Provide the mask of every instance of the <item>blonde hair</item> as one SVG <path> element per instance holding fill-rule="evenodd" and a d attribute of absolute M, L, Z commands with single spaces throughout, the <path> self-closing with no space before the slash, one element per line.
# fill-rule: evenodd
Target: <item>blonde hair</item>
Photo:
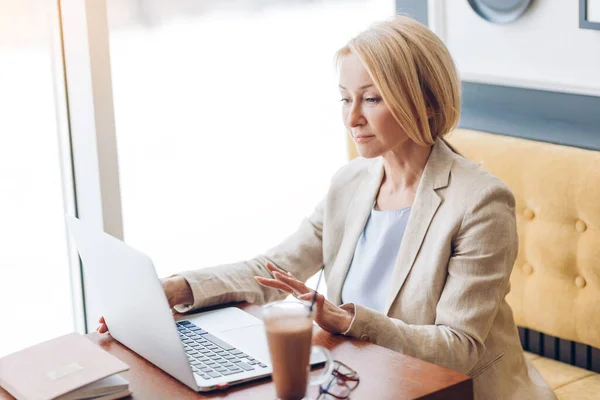
<path fill-rule="evenodd" d="M 387 105 L 398 123 L 403 128 L 410 139 L 423 146 L 433 145 L 437 137 L 441 138 L 457 126 L 460 113 L 460 81 L 452 57 L 443 42 L 427 27 L 407 16 L 397 16 L 375 24 L 352 39 L 335 53 L 335 61 L 338 68 L 342 58 L 352 53 L 359 57 L 365 66 Z"/>

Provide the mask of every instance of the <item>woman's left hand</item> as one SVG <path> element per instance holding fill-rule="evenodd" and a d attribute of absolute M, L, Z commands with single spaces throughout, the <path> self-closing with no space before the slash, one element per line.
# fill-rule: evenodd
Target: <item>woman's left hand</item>
<path fill-rule="evenodd" d="M 331 333 L 337 334 L 345 331 L 349 328 L 353 316 L 347 311 L 326 300 L 322 294 L 317 293 L 315 304 L 315 322 L 323 329 Z M 258 283 L 264 286 L 277 289 L 290 294 L 300 300 L 311 302 L 315 292 L 307 287 L 303 282 L 295 278 L 292 274 L 281 269 L 267 262 L 266 267 L 272 275 L 274 279 L 259 277 L 255 277 Z"/>

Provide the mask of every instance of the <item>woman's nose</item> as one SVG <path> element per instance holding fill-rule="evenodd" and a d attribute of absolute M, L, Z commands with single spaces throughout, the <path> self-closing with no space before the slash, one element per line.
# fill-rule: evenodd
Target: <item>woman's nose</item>
<path fill-rule="evenodd" d="M 363 125 L 365 121 L 360 105 L 355 102 L 353 102 L 350 107 L 350 108 L 346 117 L 346 123 L 348 127 L 353 127 Z"/>

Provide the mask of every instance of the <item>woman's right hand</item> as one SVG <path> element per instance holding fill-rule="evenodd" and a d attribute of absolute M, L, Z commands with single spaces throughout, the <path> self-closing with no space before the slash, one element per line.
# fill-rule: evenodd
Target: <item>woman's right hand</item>
<path fill-rule="evenodd" d="M 101 316 L 98 321 L 100 324 L 96 329 L 98 333 L 102 334 L 108 332 L 108 328 L 106 324 L 103 316 Z"/>
<path fill-rule="evenodd" d="M 161 279 L 162 286 L 169 303 L 169 307 L 172 308 L 176 305 L 184 305 L 193 304 L 194 300 L 193 294 L 191 288 L 185 279 L 178 275 L 173 276 Z M 108 327 L 103 316 L 101 316 L 98 321 L 100 324 L 96 329 L 98 333 L 102 334 L 109 331 Z"/>

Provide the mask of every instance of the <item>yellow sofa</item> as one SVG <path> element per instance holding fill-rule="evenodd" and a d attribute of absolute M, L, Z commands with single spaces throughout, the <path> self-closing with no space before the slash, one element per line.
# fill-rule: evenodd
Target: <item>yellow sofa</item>
<path fill-rule="evenodd" d="M 519 252 L 511 278 L 511 291 L 506 298 L 513 310 L 517 325 L 562 339 L 561 346 L 569 341 L 600 348 L 600 219 L 600 152 L 480 132 L 458 129 L 448 137 L 448 141 L 461 153 L 498 177 L 511 188 L 516 197 L 519 244 Z M 600 376 L 594 372 L 535 354 L 525 352 L 560 399 L 600 399 Z M 591 349 L 577 345 L 577 350 L 592 353 Z"/>
<path fill-rule="evenodd" d="M 592 350 L 595 370 L 600 370 L 600 303 L 600 151 L 592 151 L 481 132 L 458 129 L 447 137 L 448 142 L 462 154 L 498 177 L 511 188 L 516 197 L 519 244 L 519 252 L 511 278 L 511 291 L 507 298 L 521 332 L 527 329 L 527 336 L 546 336 L 546 347 L 560 344 L 561 356 L 565 345 L 573 363 L 574 350 L 580 351 L 576 362 L 581 364 L 579 355 L 584 351 L 584 364 L 589 365 Z M 600 375 L 587 369 L 528 352 L 524 355 L 530 359 L 561 400 L 577 400 L 600 399 Z M 351 159 L 357 156 L 354 144 L 350 139 L 348 146 Z"/>

